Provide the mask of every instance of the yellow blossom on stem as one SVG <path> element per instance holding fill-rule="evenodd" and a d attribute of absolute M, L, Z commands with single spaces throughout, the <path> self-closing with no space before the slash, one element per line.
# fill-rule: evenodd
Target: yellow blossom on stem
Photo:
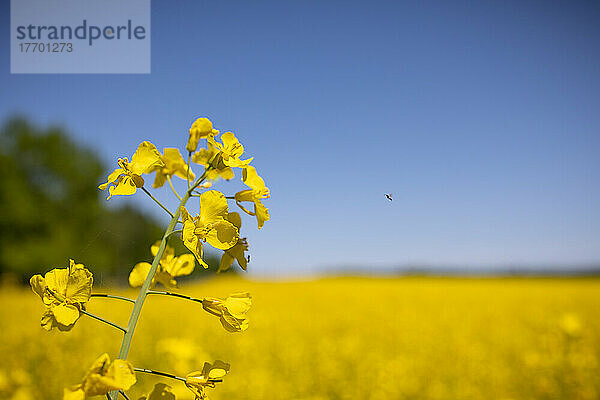
<path fill-rule="evenodd" d="M 222 143 L 217 142 L 211 135 L 207 139 L 209 144 L 210 144 L 217 148 L 220 152 L 220 156 L 224 165 L 231 167 L 237 167 L 242 168 L 250 164 L 253 158 L 242 160 L 240 159 L 245 149 L 232 132 L 227 132 L 221 135 L 221 139 Z"/>
<path fill-rule="evenodd" d="M 112 184 L 109 189 L 109 195 L 107 200 L 114 195 L 130 195 L 135 193 L 137 189 L 144 186 L 144 180 L 141 175 L 149 173 L 157 169 L 165 166 L 160 154 L 154 145 L 148 141 L 144 141 L 138 147 L 132 158 L 130 163 L 127 158 L 118 159 L 118 163 L 119 167 L 108 176 L 107 181 L 99 186 L 99 190 L 104 190 Z"/>
<path fill-rule="evenodd" d="M 93 280 L 92 273 L 81 264 L 76 264 L 73 260 L 69 260 L 69 266 L 64 269 L 54 269 L 46 273 L 44 277 L 38 274 L 33 276 L 30 280 L 30 284 L 34 292 L 39 295 L 47 309 L 42 316 L 41 325 L 44 329 L 49 330 L 55 327 L 62 331 L 67 331 L 71 329 L 80 316 L 80 311 L 84 309 L 84 304 L 90 299 Z"/>
<path fill-rule="evenodd" d="M 239 232 L 235 225 L 227 220 L 228 210 L 227 200 L 222 193 L 214 190 L 211 190 L 200 194 L 200 214 L 192 218 L 183 206 L 181 210 L 181 215 L 183 223 L 182 238 L 184 244 L 192 253 L 203 266 L 208 267 L 202 260 L 203 252 L 203 243 L 207 242 L 214 247 L 222 250 L 229 249 L 237 243 Z"/>
<path fill-rule="evenodd" d="M 164 165 L 156 165 L 152 171 L 156 171 L 155 180 L 153 184 L 154 188 L 162 187 L 168 178 L 170 178 L 174 175 L 186 180 L 187 180 L 187 169 L 188 167 L 178 148 L 164 148 L 163 155 L 160 157 Z M 189 173 L 189 179 L 194 180 L 196 175 L 190 170 Z"/>
<path fill-rule="evenodd" d="M 246 238 L 239 238 L 236 244 L 229 249 L 225 250 L 221 258 L 218 270 L 217 272 L 227 271 L 233 263 L 236 259 L 242 269 L 246 271 L 247 269 L 247 260 L 244 252 L 248 250 L 248 244 Z M 230 212 L 227 217 L 227 220 L 231 222 L 240 232 L 241 229 L 241 216 L 236 212 Z"/>
<path fill-rule="evenodd" d="M 199 149 L 192 157 L 192 162 L 207 167 L 211 166 L 212 168 L 206 171 L 206 178 L 211 181 L 217 180 L 219 178 L 230 180 L 235 176 L 232 168 L 224 164 L 219 151 L 216 147 L 209 143 L 207 145 L 207 149 Z"/>
<path fill-rule="evenodd" d="M 98 358 L 92 365 L 84 377 L 81 384 L 73 386 L 64 389 L 63 400 L 83 400 L 88 397 L 100 395 L 105 395 L 109 392 L 115 390 L 128 390 L 136 381 L 135 373 L 132 365 L 125 360 L 118 359 L 111 362 L 109 356 L 105 353 Z"/>
<path fill-rule="evenodd" d="M 209 119 L 205 118 L 199 118 L 194 121 L 189 131 L 189 137 L 188 141 L 186 145 L 186 149 L 190 152 L 195 152 L 197 148 L 200 139 L 205 138 L 216 135 L 220 132 L 214 129 L 212 123 Z"/>
<path fill-rule="evenodd" d="M 236 203 L 243 211 L 252 216 L 256 216 L 259 230 L 263 227 L 265 221 L 270 220 L 269 211 L 262 203 L 260 199 L 269 198 L 270 196 L 270 191 L 265 185 L 264 181 L 257 173 L 255 168 L 251 166 L 248 166 L 243 169 L 243 182 L 252 189 L 241 191 L 235 194 Z M 254 211 L 252 212 L 245 208 L 240 202 L 254 202 Z"/>
<path fill-rule="evenodd" d="M 220 360 L 216 360 L 213 364 L 205 362 L 202 371 L 196 371 L 189 373 L 186 377 L 185 385 L 194 393 L 196 400 L 202 400 L 207 399 L 205 392 L 206 387 L 214 388 L 216 382 L 221 382 L 223 377 L 229 372 L 230 365 Z"/>
<path fill-rule="evenodd" d="M 232 332 L 236 332 L 245 331 L 248 327 L 248 320 L 246 315 L 250 308 L 252 303 L 250 294 L 246 292 L 231 295 L 225 299 L 207 297 L 202 300 L 202 305 L 204 310 L 220 318 L 220 322 L 227 331 Z"/>
<path fill-rule="evenodd" d="M 195 260 L 194 255 L 187 253 L 176 258 L 173 247 L 167 245 L 160 261 L 159 266 L 153 278 L 151 287 L 155 286 L 157 282 L 168 288 L 176 287 L 177 283 L 174 278 L 180 276 L 190 275 L 193 271 L 195 266 Z M 129 276 L 129 282 L 132 287 L 137 287 L 142 286 L 151 268 L 151 264 L 146 262 L 142 262 L 135 265 Z M 151 245 L 151 252 L 153 256 L 157 255 L 160 244 L 160 240 Z"/>

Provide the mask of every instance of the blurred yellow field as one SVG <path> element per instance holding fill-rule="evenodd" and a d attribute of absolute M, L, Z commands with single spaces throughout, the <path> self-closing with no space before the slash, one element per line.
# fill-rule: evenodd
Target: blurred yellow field
<path fill-rule="evenodd" d="M 237 291 L 251 291 L 254 300 L 247 332 L 232 334 L 225 331 L 216 318 L 204 312 L 198 304 L 172 298 L 148 297 L 133 341 L 129 359 L 136 366 L 184 375 L 202 367 L 203 362 L 219 359 L 232 363 L 230 374 L 208 394 L 213 399 L 309 399 L 596 399 L 600 397 L 600 279 L 578 279 L 329 278 L 315 281 L 259 282 L 223 277 L 205 282 L 181 286 L 180 292 L 198 296 L 226 296 Z M 39 327 L 43 307 L 38 297 L 28 288 L 4 287 L 0 295 L 1 336 L 0 399 L 61 399 L 63 387 L 78 383 L 91 363 L 105 351 L 113 357 L 118 353 L 122 333 L 84 315 L 70 332 L 46 332 Z M 94 298 L 87 304 L 89 311 L 125 326 L 132 305 L 117 300 Z M 132 400 L 148 393 L 158 381 L 171 385 L 178 399 L 192 399 L 192 393 L 180 382 L 137 373 L 138 383 L 127 393 Z M 137 293 L 131 289 L 122 293 L 133 298 Z"/>

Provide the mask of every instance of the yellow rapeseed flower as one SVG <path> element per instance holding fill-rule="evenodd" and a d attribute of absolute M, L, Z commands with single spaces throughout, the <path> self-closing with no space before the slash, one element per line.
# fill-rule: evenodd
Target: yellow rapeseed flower
<path fill-rule="evenodd" d="M 269 211 L 262 203 L 261 199 L 270 197 L 270 191 L 265 185 L 264 181 L 257 173 L 255 168 L 251 166 L 248 166 L 243 169 L 243 182 L 252 189 L 241 191 L 235 194 L 236 203 L 243 211 L 252 216 L 256 216 L 259 230 L 263 227 L 265 221 L 270 220 Z M 240 202 L 254 202 L 254 212 L 247 210 Z"/>
<path fill-rule="evenodd" d="M 153 188 L 158 188 L 163 186 L 167 179 L 174 175 L 187 180 L 187 169 L 188 167 L 178 148 L 164 148 L 163 155 L 160 157 L 165 165 L 156 165 L 153 170 L 156 171 L 155 180 L 153 184 Z M 194 173 L 190 170 L 189 173 L 189 177 L 192 181 L 195 177 Z"/>
<path fill-rule="evenodd" d="M 191 254 L 184 254 L 178 257 L 175 256 L 173 247 L 167 245 L 160 261 L 159 266 L 153 278 L 151 287 L 155 286 L 157 282 L 168 288 L 176 287 L 177 283 L 174 278 L 180 276 L 188 275 L 193 272 L 195 265 L 195 257 Z M 146 262 L 142 262 L 135 265 L 129 276 L 129 282 L 132 287 L 137 287 L 142 286 L 151 268 L 151 264 Z M 160 240 L 151 245 L 151 252 L 153 256 L 157 255 L 160 244 Z"/>
<path fill-rule="evenodd" d="M 248 320 L 246 315 L 251 306 L 251 295 L 246 292 L 231 295 L 225 299 L 207 297 L 202 300 L 202 305 L 204 310 L 220 318 L 220 321 L 225 329 L 230 332 L 236 332 L 245 331 L 248 327 Z"/>
<path fill-rule="evenodd" d="M 138 147 L 132 158 L 130 163 L 126 157 L 118 160 L 119 167 L 108 176 L 107 182 L 99 186 L 99 190 L 104 190 L 110 185 L 114 183 L 114 186 L 110 186 L 108 199 L 114 195 L 130 195 L 135 193 L 137 189 L 143 187 L 144 181 L 141 175 L 148 173 L 165 166 L 160 154 L 154 145 L 148 141 L 144 141 Z"/>
<path fill-rule="evenodd" d="M 216 382 L 221 382 L 223 377 L 229 372 L 230 365 L 220 360 L 216 360 L 213 364 L 205 362 L 202 371 L 196 371 L 189 373 L 186 377 L 185 385 L 195 394 L 195 400 L 201 400 L 208 399 L 204 391 L 207 387 L 214 388 Z"/>
<path fill-rule="evenodd" d="M 247 260 L 244 253 L 248 248 L 248 244 L 246 238 L 239 238 L 236 244 L 229 249 L 225 250 L 221 258 L 218 270 L 217 272 L 227 271 L 233 263 L 236 259 L 238 263 L 243 270 L 247 270 Z M 230 212 L 227 217 L 227 220 L 231 222 L 241 232 L 241 216 L 236 212 Z"/>
<path fill-rule="evenodd" d="M 73 386 L 64 389 L 63 400 L 83 400 L 89 396 L 105 395 L 109 392 L 115 390 L 128 390 L 136 381 L 135 373 L 133 367 L 128 361 L 117 359 L 111 362 L 109 356 L 105 353 L 98 358 L 92 365 L 84 377 L 81 384 Z"/>
<path fill-rule="evenodd" d="M 205 118 L 199 118 L 194 121 L 189 131 L 189 137 L 188 141 L 186 145 L 186 149 L 190 152 L 195 152 L 197 148 L 199 140 L 202 138 L 206 138 L 215 135 L 219 133 L 219 131 L 214 129 L 212 123 L 209 119 Z"/>
<path fill-rule="evenodd" d="M 229 249 L 237 243 L 239 233 L 237 228 L 230 222 L 226 219 L 228 214 L 228 207 L 226 198 L 222 193 L 214 190 L 210 190 L 200 195 L 200 214 L 192 218 L 183 206 L 181 212 L 183 224 L 182 239 L 185 245 L 195 256 L 199 262 L 207 268 L 207 265 L 202 261 L 203 251 L 203 243 L 207 242 L 214 247 L 222 250 Z"/>
<path fill-rule="evenodd" d="M 73 260 L 69 260 L 69 267 L 62 269 L 54 269 L 46 273 L 44 277 L 38 274 L 33 276 L 30 280 L 30 284 L 34 292 L 39 295 L 46 307 L 46 310 L 42 316 L 41 325 L 44 329 L 49 330 L 55 327 L 62 331 L 67 331 L 71 329 L 80 316 L 80 310 L 84 310 L 84 304 L 90 299 L 93 280 L 92 273 L 81 264 L 76 264 Z"/>
<path fill-rule="evenodd" d="M 219 178 L 230 180 L 235 176 L 232 168 L 224 164 L 222 158 L 219 156 L 220 152 L 216 147 L 209 143 L 207 143 L 207 149 L 202 148 L 192 155 L 192 162 L 208 167 L 210 166 L 213 168 L 206 170 L 206 179 L 213 181 Z"/>
<path fill-rule="evenodd" d="M 253 158 L 245 160 L 240 159 L 245 149 L 232 132 L 227 132 L 221 135 L 222 144 L 216 141 L 213 136 L 209 136 L 207 139 L 209 143 L 218 149 L 224 165 L 231 167 L 237 167 L 242 168 L 250 164 Z"/>

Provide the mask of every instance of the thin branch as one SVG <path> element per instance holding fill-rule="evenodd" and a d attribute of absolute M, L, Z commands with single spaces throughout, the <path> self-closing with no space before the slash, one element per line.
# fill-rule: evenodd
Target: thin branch
<path fill-rule="evenodd" d="M 134 372 L 139 372 L 156 375 L 160 376 L 167 377 L 185 382 L 186 382 L 186 378 L 180 377 L 173 374 L 152 370 L 151 369 L 139 368 L 134 367 Z"/>
<path fill-rule="evenodd" d="M 105 323 L 109 325 L 122 331 L 122 332 L 127 333 L 127 329 L 124 328 L 114 323 L 103 318 L 90 313 L 84 310 L 80 310 L 81 313 L 95 319 Z"/>
<path fill-rule="evenodd" d="M 166 291 L 160 291 L 150 290 L 146 293 L 151 294 L 169 296 L 181 298 L 192 301 L 202 303 L 202 299 L 200 299 L 185 295 Z"/>
<path fill-rule="evenodd" d="M 101 293 L 94 293 L 90 295 L 92 296 L 90 297 L 100 297 L 117 299 L 133 303 L 135 303 L 135 300 L 121 296 L 114 295 Z"/>
<path fill-rule="evenodd" d="M 181 202 L 181 197 L 177 192 L 174 187 L 172 183 L 171 177 L 168 175 L 167 174 L 167 179 L 171 188 L 173 192 L 177 197 Z"/>
<path fill-rule="evenodd" d="M 142 190 L 152 199 L 164 210 L 173 218 L 174 217 L 173 213 L 169 210 L 148 191 L 145 187 L 141 187 Z"/>
<path fill-rule="evenodd" d="M 188 151 L 188 155 L 187 172 L 187 179 L 188 190 L 189 190 L 191 186 L 189 177 L 190 169 L 190 165 L 192 152 L 190 151 Z"/>

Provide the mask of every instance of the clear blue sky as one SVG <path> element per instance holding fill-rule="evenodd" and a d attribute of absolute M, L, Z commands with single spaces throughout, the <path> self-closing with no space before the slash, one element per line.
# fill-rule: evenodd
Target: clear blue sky
<path fill-rule="evenodd" d="M 130 156 L 141 140 L 150 140 L 158 146 L 185 146 L 189 124 L 198 116 L 208 116 L 219 129 L 236 131 L 273 194 L 268 203 L 272 218 L 259 233 L 250 217 L 243 221 L 251 246 L 252 268 L 256 274 L 301 274 L 329 266 L 391 267 L 410 264 L 482 266 L 586 264 L 600 261 L 600 7 L 597 2 L 450 2 L 367 2 L 329 1 L 221 2 L 152 0 L 152 73 L 148 75 L 9 75 L 9 1 L 1 2 L 0 119 L 19 112 L 40 124 L 57 123 L 66 127 L 78 141 L 94 147 L 109 165 L 120 156 Z M 134 200 L 167 221 L 142 195 Z M 393 203 L 383 196 L 393 192 Z M 166 200 L 168 191 L 157 193 Z"/>

